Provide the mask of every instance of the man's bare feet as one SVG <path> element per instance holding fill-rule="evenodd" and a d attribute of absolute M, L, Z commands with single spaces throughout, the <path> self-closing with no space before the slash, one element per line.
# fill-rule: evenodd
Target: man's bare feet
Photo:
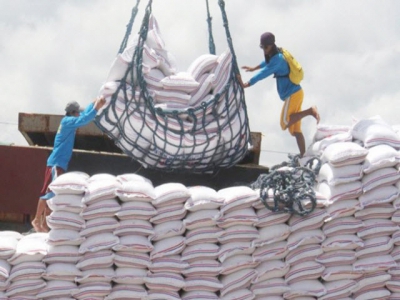
<path fill-rule="evenodd" d="M 39 220 L 35 218 L 31 223 L 31 224 L 36 232 L 42 232 L 41 229 L 42 231 L 41 227 L 40 220 Z"/>
<path fill-rule="evenodd" d="M 36 232 L 49 232 L 50 230 L 50 228 L 48 226 L 44 215 L 39 218 L 35 218 L 31 223 L 31 224 Z"/>
<path fill-rule="evenodd" d="M 43 221 L 41 225 L 41 232 L 49 232 L 50 230 L 50 229 L 47 224 L 46 219 L 43 219 Z"/>
<path fill-rule="evenodd" d="M 311 107 L 312 116 L 317 120 L 317 124 L 319 124 L 320 120 L 320 116 L 319 114 L 316 106 L 312 106 L 314 107 Z"/>
<path fill-rule="evenodd" d="M 43 215 L 42 220 L 42 228 L 44 231 L 45 232 L 49 232 L 50 230 L 50 229 L 47 223 L 47 218 L 51 213 L 52 212 L 48 206 L 46 206 L 46 209 Z"/>

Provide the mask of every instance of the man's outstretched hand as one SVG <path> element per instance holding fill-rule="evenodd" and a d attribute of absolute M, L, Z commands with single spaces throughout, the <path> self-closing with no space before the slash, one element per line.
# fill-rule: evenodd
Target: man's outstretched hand
<path fill-rule="evenodd" d="M 246 82 L 244 83 L 240 74 L 237 74 L 236 76 L 238 80 L 240 85 L 241 85 L 242 88 L 246 88 L 250 86 L 249 82 Z"/>
<path fill-rule="evenodd" d="M 103 97 L 105 96 L 100 96 L 102 97 L 98 97 L 95 101 L 94 105 L 96 110 L 98 111 L 99 110 L 103 107 L 106 102 L 105 98 Z"/>
<path fill-rule="evenodd" d="M 241 68 L 247 72 L 251 72 L 255 71 L 255 68 L 254 68 L 247 66 L 242 66 Z"/>

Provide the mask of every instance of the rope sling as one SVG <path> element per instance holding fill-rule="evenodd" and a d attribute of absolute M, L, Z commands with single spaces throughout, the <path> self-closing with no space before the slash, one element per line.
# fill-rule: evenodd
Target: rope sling
<path fill-rule="evenodd" d="M 223 64 L 216 65 L 215 70 L 223 70 L 218 78 L 216 71 L 210 84 L 210 89 L 204 98 L 197 101 L 195 105 L 189 105 L 184 107 L 174 106 L 169 103 L 161 103 L 157 97 L 164 92 L 166 85 L 160 90 L 152 90 L 152 86 L 148 78 L 149 71 L 145 64 L 148 47 L 148 36 L 152 29 L 152 0 L 149 0 L 137 38 L 137 43 L 122 77 L 110 82 L 106 82 L 102 89 L 111 91 L 105 106 L 99 113 L 95 120 L 96 125 L 113 140 L 122 151 L 145 167 L 159 170 L 195 173 L 213 173 L 219 169 L 232 167 L 243 159 L 247 152 L 250 139 L 250 133 L 244 93 L 236 77 L 239 73 L 225 10 L 225 4 L 223 0 L 218 1 L 222 16 L 228 47 L 224 54 L 229 60 L 226 69 L 217 68 Z M 132 11 L 131 18 L 119 50 L 118 55 L 125 53 L 129 47 L 129 40 L 140 1 L 138 0 Z M 212 30 L 208 1 L 206 0 L 207 8 L 209 39 L 209 53 L 222 60 L 223 55 L 215 56 L 215 48 Z M 204 88 L 201 82 L 196 90 Z M 184 97 L 194 97 L 185 92 Z M 225 75 L 225 80 L 218 80 Z M 167 79 L 175 74 L 169 74 Z"/>
<path fill-rule="evenodd" d="M 315 157 L 308 160 L 303 167 L 299 166 L 299 156 L 289 156 L 290 161 L 279 164 L 271 167 L 271 172 L 265 174 L 261 174 L 256 181 L 249 186 L 254 189 L 259 189 L 260 197 L 261 201 L 267 209 L 277 213 L 290 213 L 305 216 L 311 213 L 315 208 L 317 204 L 316 194 L 313 188 L 315 183 L 316 176 L 321 168 L 321 162 L 319 158 Z"/>

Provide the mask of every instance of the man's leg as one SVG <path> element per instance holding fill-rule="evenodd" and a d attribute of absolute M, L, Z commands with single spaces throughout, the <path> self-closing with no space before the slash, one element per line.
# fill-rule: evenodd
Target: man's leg
<path fill-rule="evenodd" d="M 43 218 L 42 228 L 45 232 L 49 232 L 50 230 L 49 226 L 47 224 L 47 218 L 51 213 L 52 212 L 48 205 L 47 204 L 48 199 L 46 202 L 46 207 L 45 212 Z"/>
<path fill-rule="evenodd" d="M 312 116 L 317 120 L 317 124 L 318 124 L 320 120 L 320 116 L 316 107 L 317 106 L 313 106 L 308 109 L 291 114 L 289 118 L 289 123 L 288 121 L 287 127 L 289 127 L 294 124 L 301 120 L 303 118 L 307 116 Z"/>
<path fill-rule="evenodd" d="M 301 157 L 304 155 L 306 146 L 304 136 L 301 129 L 301 120 L 305 117 L 311 115 L 315 117 L 318 124 L 319 120 L 319 115 L 316 107 L 312 107 L 306 110 L 301 110 L 301 108 L 304 96 L 303 90 L 299 90 L 299 91 L 295 93 L 289 98 L 285 100 L 282 110 L 281 115 L 281 126 L 283 130 L 288 129 L 289 133 L 296 138 L 296 140 Z"/>
<path fill-rule="evenodd" d="M 38 201 L 37 207 L 36 214 L 34 218 L 31 223 L 36 232 L 46 232 L 42 225 L 45 220 L 43 220 L 45 216 L 45 213 L 47 206 L 46 200 L 40 199 Z"/>
<path fill-rule="evenodd" d="M 54 193 L 50 191 L 48 187 L 53 180 L 59 175 L 65 172 L 61 168 L 57 167 L 46 167 L 44 178 L 44 183 L 42 189 L 40 193 L 40 197 L 38 202 L 36 214 L 31 224 L 37 232 L 48 232 L 49 230 L 46 221 L 46 216 L 51 212 L 47 205 L 46 201 L 54 196 Z"/>
<path fill-rule="evenodd" d="M 303 156 L 305 152 L 305 141 L 304 136 L 302 132 L 296 132 L 293 134 L 296 139 L 297 144 L 300 152 L 300 157 L 304 157 Z"/>

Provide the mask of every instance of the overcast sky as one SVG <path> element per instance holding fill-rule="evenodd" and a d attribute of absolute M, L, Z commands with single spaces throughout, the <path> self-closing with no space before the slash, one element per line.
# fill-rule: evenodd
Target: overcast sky
<path fill-rule="evenodd" d="M 225 0 L 230 30 L 239 66 L 259 64 L 263 57 L 259 45 L 259 35 L 267 30 L 275 33 L 277 45 L 287 48 L 302 65 L 305 71 L 305 78 L 302 84 L 305 94 L 303 109 L 316 104 L 320 112 L 322 124 L 341 125 L 351 125 L 353 119 L 361 119 L 379 115 L 390 124 L 399 125 L 400 75 L 400 1 L 388 0 Z M 0 142 L 28 145 L 17 128 L 19 112 L 47 114 L 63 114 L 66 102 L 76 100 L 84 106 L 97 96 L 121 43 L 135 0 L 0 0 L 0 102 Z M 205 0 L 153 0 L 153 13 L 158 22 L 168 50 L 175 55 L 180 70 L 185 71 L 191 62 L 202 54 L 208 53 L 208 32 Z M 280 129 L 279 120 L 282 103 L 277 94 L 275 80 L 271 77 L 246 90 L 246 100 L 251 130 L 263 133 L 261 164 L 271 166 L 287 159 L 287 153 L 298 153 L 295 139 Z M 209 0 L 213 23 L 214 37 L 218 55 L 227 48 L 218 0 Z M 303 130 L 308 147 L 316 130 L 315 120 L 310 117 L 303 120 Z M 142 0 L 139 12 L 132 32 L 137 33 L 147 1 Z M 244 80 L 250 79 L 251 74 L 242 72 Z"/>

